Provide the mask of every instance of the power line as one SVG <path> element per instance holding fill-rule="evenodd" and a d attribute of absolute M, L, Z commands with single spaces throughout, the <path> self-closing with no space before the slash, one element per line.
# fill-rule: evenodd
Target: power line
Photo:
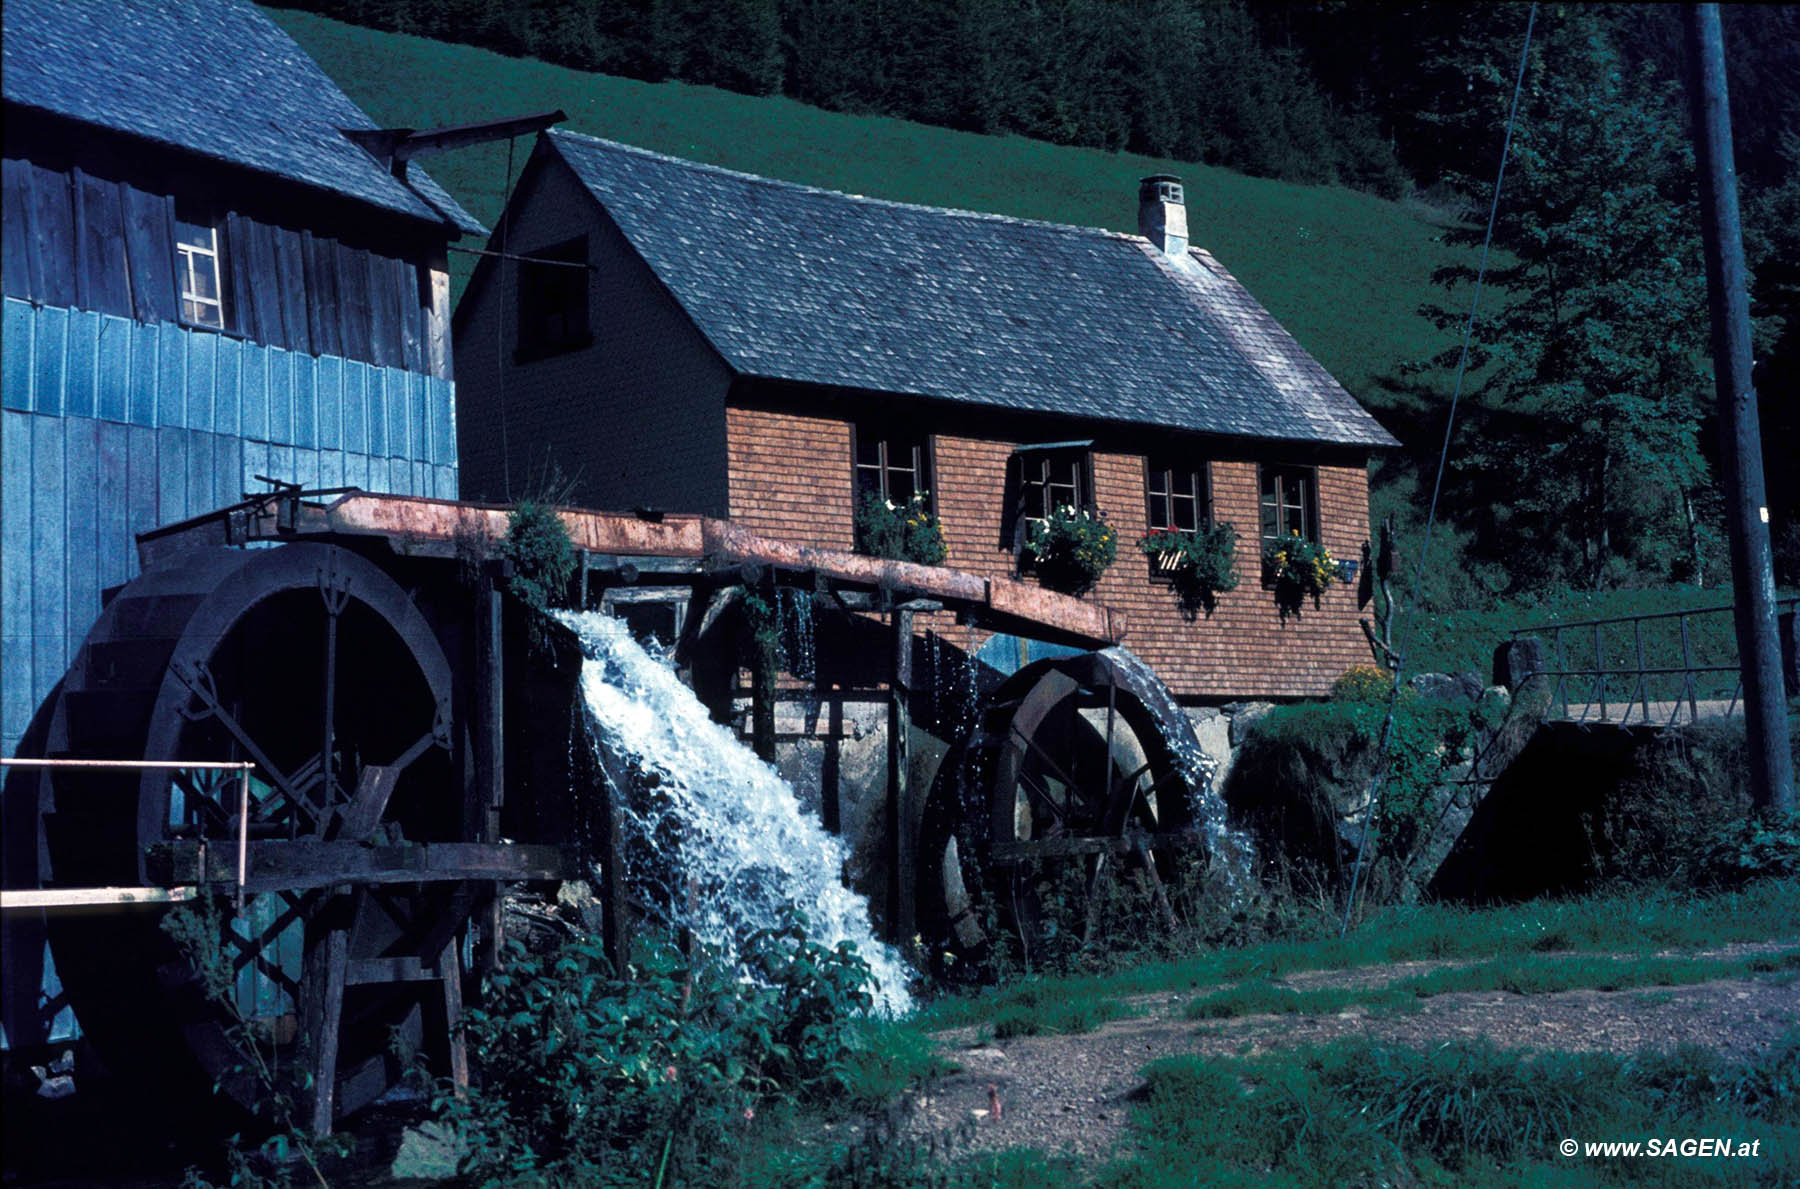
<path fill-rule="evenodd" d="M 1524 39 L 1476 277 L 1470 312 L 1467 320 L 1424 532 L 1412 585 L 1402 596 L 1396 618 L 1398 624 L 1404 626 L 1411 596 L 1421 590 L 1457 410 L 1464 381 L 1473 327 L 1476 321 L 1501 192 L 1525 74 L 1537 6 L 1534 2 L 1529 9 Z M 1351 882 L 1340 929 L 1340 938 L 1347 934 L 1368 843 L 1378 824 L 1382 789 L 1390 757 L 1389 753 L 1409 640 L 1400 635 L 1401 648 L 1394 659 L 1393 681 L 1377 754 L 1377 766 L 1371 789 L 1370 806 L 1358 844 Z"/>

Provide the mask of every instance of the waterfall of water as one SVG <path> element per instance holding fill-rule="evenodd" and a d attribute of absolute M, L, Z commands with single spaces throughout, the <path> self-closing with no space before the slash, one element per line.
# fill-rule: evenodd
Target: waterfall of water
<path fill-rule="evenodd" d="M 804 721 L 809 734 L 816 729 L 820 705 L 817 678 L 817 652 L 815 622 L 815 605 L 809 592 L 789 587 L 781 587 L 776 590 L 777 622 L 781 644 L 781 669 L 804 682 L 805 688 L 801 698 L 804 709 Z"/>
<path fill-rule="evenodd" d="M 579 635 L 585 655 L 581 684 L 587 711 L 610 771 L 628 778 L 621 808 L 627 839 L 626 877 L 657 916 L 731 959 L 745 934 L 776 924 L 784 904 L 793 903 L 808 917 L 811 938 L 829 946 L 852 941 L 878 980 L 877 1004 L 889 1014 L 902 1014 L 912 1006 L 907 985 L 913 974 L 896 951 L 872 935 L 867 900 L 844 885 L 841 876 L 848 855 L 844 844 L 802 811 L 792 788 L 725 726 L 717 723 L 668 665 L 646 653 L 621 621 L 596 613 L 564 613 L 559 617 Z"/>
<path fill-rule="evenodd" d="M 1211 871 L 1229 897 L 1229 909 L 1241 909 L 1255 899 L 1258 887 L 1254 843 L 1249 834 L 1229 822 L 1227 807 L 1213 780 L 1218 764 L 1201 749 L 1192 725 L 1176 703 L 1164 696 L 1150 696 L 1143 699 L 1194 794 L 1192 809 L 1195 824 L 1206 838 Z M 1116 667 L 1135 680 L 1131 683 L 1145 691 L 1162 690 L 1153 670 L 1129 649 L 1113 649 L 1108 653 Z"/>

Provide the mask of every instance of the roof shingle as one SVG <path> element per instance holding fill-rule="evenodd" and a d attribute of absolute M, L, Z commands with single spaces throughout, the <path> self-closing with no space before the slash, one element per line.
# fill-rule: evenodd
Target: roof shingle
<path fill-rule="evenodd" d="M 1113 232 L 862 198 L 703 165 L 573 133 L 552 130 L 548 139 L 721 354 L 741 374 L 1217 434 L 1372 447 L 1394 446 L 1395 440 L 1204 250 L 1175 261 L 1137 237 Z"/>
<path fill-rule="evenodd" d="M 374 124 L 276 24 L 250 4 L 236 0 L 8 0 L 4 5 L 4 99 L 314 186 L 407 215 L 452 224 L 463 232 L 481 233 L 482 226 L 420 168 L 410 165 L 405 185 L 339 130 L 374 128 Z"/>

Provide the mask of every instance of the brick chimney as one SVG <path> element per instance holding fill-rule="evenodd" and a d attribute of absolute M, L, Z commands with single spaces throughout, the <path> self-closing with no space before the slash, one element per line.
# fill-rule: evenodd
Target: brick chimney
<path fill-rule="evenodd" d="M 1140 180 L 1138 225 L 1141 234 L 1169 257 L 1185 259 L 1188 245 L 1188 229 L 1181 178 L 1173 175 L 1150 175 Z"/>

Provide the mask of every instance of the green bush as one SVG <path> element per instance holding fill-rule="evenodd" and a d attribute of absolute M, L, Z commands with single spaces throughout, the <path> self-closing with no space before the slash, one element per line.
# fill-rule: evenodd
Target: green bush
<path fill-rule="evenodd" d="M 1061 591 L 1078 594 L 1090 589 L 1116 558 L 1117 532 L 1099 515 L 1065 505 L 1054 510 L 1049 517 L 1031 520 L 1025 543 L 1025 560 L 1046 586 Z"/>
<path fill-rule="evenodd" d="M 597 940 L 581 937 L 543 956 L 512 946 L 505 967 L 489 979 L 484 1000 L 465 1015 L 477 1084 L 462 1095 L 447 1089 L 436 1101 L 440 1115 L 458 1133 L 464 1152 L 463 1173 L 500 1182 L 530 1174 L 555 1184 L 715 1183 L 729 1169 L 761 1102 L 771 1098 L 821 1103 L 851 1085 L 871 1001 L 869 967 L 847 942 L 831 950 L 807 938 L 804 919 L 794 914 L 781 927 L 750 936 L 742 949 L 750 978 L 703 955 L 687 960 L 670 944 L 648 946 L 623 978 L 614 973 Z"/>
<path fill-rule="evenodd" d="M 864 495 L 857 508 L 854 526 L 857 551 L 871 556 L 935 566 L 948 560 L 949 552 L 939 519 L 929 506 L 926 492 L 915 493 L 906 503 L 898 505 L 870 491 Z"/>
<path fill-rule="evenodd" d="M 1337 893 L 1347 884 L 1356 823 L 1366 817 L 1369 790 L 1376 770 L 1387 707 L 1384 693 L 1376 700 L 1361 699 L 1279 706 L 1254 722 L 1238 753 L 1224 795 L 1257 834 L 1264 854 L 1299 891 Z M 1408 696 L 1396 703 L 1374 846 L 1367 851 L 1370 896 L 1375 901 L 1398 894 L 1408 874 L 1408 865 L 1438 822 L 1440 787 L 1490 724 L 1483 709 Z"/>
<path fill-rule="evenodd" d="M 500 546 L 500 555 L 512 563 L 510 590 L 530 607 L 540 611 L 567 604 L 568 587 L 576 565 L 575 551 L 567 528 L 553 507 L 531 500 L 520 500 L 509 513 L 507 533 Z"/>
<path fill-rule="evenodd" d="M 1385 704 L 1394 687 L 1394 677 L 1391 671 L 1371 664 L 1355 664 L 1334 680 L 1331 690 L 1331 699 L 1335 702 Z M 1402 691 L 1403 696 L 1414 695 L 1415 691 L 1408 687 Z"/>

